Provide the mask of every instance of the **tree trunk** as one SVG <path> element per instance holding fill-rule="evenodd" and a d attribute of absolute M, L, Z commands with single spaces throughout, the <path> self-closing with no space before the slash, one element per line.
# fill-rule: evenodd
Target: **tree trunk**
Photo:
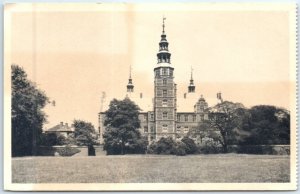
<path fill-rule="evenodd" d="M 226 132 L 221 132 L 222 137 L 223 141 L 222 148 L 223 146 L 223 153 L 227 153 L 228 151 L 228 146 Z"/>
<path fill-rule="evenodd" d="M 123 140 L 122 139 L 121 146 L 121 154 L 124 155 L 125 153 L 124 154 L 124 149 L 125 145 Z"/>

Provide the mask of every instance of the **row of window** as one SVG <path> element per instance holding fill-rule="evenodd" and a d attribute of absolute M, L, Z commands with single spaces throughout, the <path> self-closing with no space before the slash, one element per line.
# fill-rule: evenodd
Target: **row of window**
<path fill-rule="evenodd" d="M 167 90 L 162 90 L 162 93 L 163 97 L 167 97 L 168 95 L 167 94 Z M 157 91 L 157 96 L 161 96 L 160 90 Z"/>
<path fill-rule="evenodd" d="M 177 121 L 187 121 L 185 122 L 189 121 L 188 116 L 189 115 L 184 115 L 183 119 L 184 118 L 183 120 L 181 115 L 177 115 Z M 192 120 L 194 123 L 196 120 L 196 115 L 193 115 Z M 200 120 L 203 121 L 204 119 L 204 115 L 200 115 Z"/>
<path fill-rule="evenodd" d="M 173 76 L 173 70 L 168 68 L 163 68 L 156 70 L 156 76 L 159 76 L 161 74 L 162 75 L 166 75 Z"/>
<path fill-rule="evenodd" d="M 185 121 L 185 122 L 189 121 L 189 119 L 188 115 L 184 115 L 184 117 L 181 116 L 183 115 L 177 115 L 177 121 Z M 163 112 L 163 119 L 168 119 L 168 112 Z M 147 121 L 147 115 L 144 115 L 140 116 L 140 119 L 146 121 Z M 150 115 L 150 120 L 153 121 L 154 121 L 154 115 L 152 112 Z M 192 121 L 195 122 L 196 120 L 196 115 L 193 115 L 192 117 Z M 204 119 L 204 115 L 200 115 L 200 120 L 203 121 Z M 166 104 L 167 104 L 167 100 L 164 99 L 163 102 L 163 107 L 165 103 Z"/>

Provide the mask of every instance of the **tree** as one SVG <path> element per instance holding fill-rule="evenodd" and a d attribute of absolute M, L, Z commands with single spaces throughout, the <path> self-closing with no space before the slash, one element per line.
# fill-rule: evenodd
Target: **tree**
<path fill-rule="evenodd" d="M 251 115 L 249 122 L 249 126 L 243 129 L 249 131 L 250 135 L 243 139 L 240 143 L 250 145 L 259 145 L 282 144 L 290 144 L 290 115 L 289 111 L 285 109 L 267 105 L 259 105 L 252 107 L 249 111 Z"/>
<path fill-rule="evenodd" d="M 56 133 L 51 132 L 49 133 L 43 133 L 41 136 L 41 141 L 40 145 L 46 146 L 63 145 L 76 145 L 76 140 L 70 135 L 66 137 L 58 132 Z"/>
<path fill-rule="evenodd" d="M 199 130 L 203 133 L 204 132 L 208 136 L 219 142 L 222 146 L 224 152 L 226 153 L 228 150 L 228 145 L 233 143 L 235 139 L 235 135 L 237 134 L 237 130 L 241 130 L 243 128 L 239 125 L 244 122 L 241 122 L 241 119 L 244 117 L 240 115 L 240 112 L 244 110 L 244 106 L 240 103 L 235 103 L 227 101 L 218 104 L 210 109 L 209 118 L 209 120 L 200 124 L 199 126 Z"/>
<path fill-rule="evenodd" d="M 51 146 L 60 144 L 58 142 L 58 137 L 56 133 L 43 133 L 41 136 L 41 145 L 46 146 Z"/>
<path fill-rule="evenodd" d="M 134 147 L 136 148 L 141 146 L 144 147 L 149 143 L 145 142 L 143 143 L 139 142 L 142 138 L 138 128 L 140 128 L 140 121 L 138 117 L 140 108 L 133 102 L 128 98 L 123 99 L 125 100 L 120 100 L 114 99 L 110 102 L 109 109 L 105 113 L 106 119 L 104 123 L 106 130 L 103 135 L 104 141 L 104 150 L 106 150 L 108 154 L 125 154 L 126 150 Z"/>
<path fill-rule="evenodd" d="M 40 142 L 42 131 L 43 124 L 46 120 L 46 114 L 42 110 L 46 105 L 49 101 L 48 97 L 46 96 L 44 92 L 37 88 L 35 84 L 29 80 L 28 80 L 26 72 L 22 68 L 17 65 L 11 65 L 11 74 L 12 104 L 11 108 L 12 130 L 12 156 L 36 155 L 36 147 Z"/>
<path fill-rule="evenodd" d="M 74 120 L 73 123 L 75 130 L 75 137 L 77 144 L 77 145 L 86 146 L 91 146 L 95 144 L 96 142 L 96 134 L 94 126 L 89 122 L 84 121 L 80 120 Z"/>

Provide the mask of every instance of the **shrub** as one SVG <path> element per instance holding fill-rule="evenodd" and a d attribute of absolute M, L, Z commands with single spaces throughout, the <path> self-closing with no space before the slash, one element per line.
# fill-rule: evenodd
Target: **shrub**
<path fill-rule="evenodd" d="M 183 156 L 187 154 L 186 150 L 188 149 L 185 143 L 181 142 L 177 142 L 174 148 L 176 148 L 172 150 L 172 154 L 174 154 L 178 156 Z"/>
<path fill-rule="evenodd" d="M 211 138 L 206 137 L 202 139 L 202 144 L 199 148 L 199 152 L 201 153 L 208 154 L 221 153 L 222 151 L 222 147 L 220 143 Z"/>
<path fill-rule="evenodd" d="M 80 150 L 76 148 L 70 146 L 66 146 L 66 147 L 61 148 L 63 149 L 58 149 L 57 152 L 58 152 L 60 156 L 71 156 L 75 155 L 75 154 L 80 152 Z"/>
<path fill-rule="evenodd" d="M 152 143 L 148 148 L 147 153 L 152 154 L 159 154 L 170 155 L 168 154 L 174 155 L 183 156 L 187 154 L 187 152 L 188 148 L 184 142 L 176 142 L 170 137 L 164 138 L 166 137 L 162 137 L 159 141 L 155 142 Z"/>
<path fill-rule="evenodd" d="M 190 138 L 186 136 L 180 140 L 185 144 L 186 150 L 185 148 L 186 154 L 195 154 L 197 151 L 197 147 L 193 139 Z"/>
<path fill-rule="evenodd" d="M 128 154 L 145 154 L 147 149 L 148 141 L 146 137 L 140 137 L 142 138 L 135 140 L 137 141 L 130 142 L 130 144 L 126 145 L 125 146 L 125 153 Z"/>
<path fill-rule="evenodd" d="M 162 137 L 159 141 L 155 142 L 154 142 L 149 146 L 148 153 L 155 154 L 167 154 L 165 155 L 171 154 L 175 154 L 174 151 L 175 149 L 176 151 L 175 145 L 176 147 L 176 142 L 170 137 L 164 138 L 166 137 Z"/>

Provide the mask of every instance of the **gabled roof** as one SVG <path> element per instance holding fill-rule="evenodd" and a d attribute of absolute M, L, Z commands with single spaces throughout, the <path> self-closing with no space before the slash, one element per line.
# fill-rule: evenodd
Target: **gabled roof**
<path fill-rule="evenodd" d="M 53 127 L 46 130 L 44 131 L 47 132 L 74 132 L 74 127 L 68 126 L 66 125 L 68 124 L 63 125 L 65 124 L 61 123 L 57 125 L 56 125 Z"/>

